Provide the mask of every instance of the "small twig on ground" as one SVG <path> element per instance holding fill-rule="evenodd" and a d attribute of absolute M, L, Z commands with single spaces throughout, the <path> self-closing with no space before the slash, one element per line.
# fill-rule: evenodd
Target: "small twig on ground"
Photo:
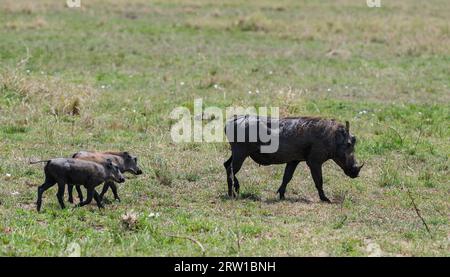
<path fill-rule="evenodd" d="M 401 145 L 403 145 L 403 138 L 400 134 L 394 127 L 390 126 L 387 127 L 389 128 L 395 132 L 400 139 L 401 141 Z"/>
<path fill-rule="evenodd" d="M 75 119 L 72 119 L 71 124 L 71 130 L 72 144 L 74 147 L 75 143 Z"/>
<path fill-rule="evenodd" d="M 347 191 L 345 191 L 342 197 L 342 199 L 340 205 L 340 210 L 342 214 L 343 212 L 344 204 L 346 197 L 346 195 Z"/>
<path fill-rule="evenodd" d="M 407 187 L 405 187 L 408 195 L 411 201 L 413 207 L 416 213 L 421 220 L 427 231 L 429 233 L 432 238 L 433 236 L 427 224 L 421 214 L 419 209 L 418 208 L 410 191 Z"/>
<path fill-rule="evenodd" d="M 28 61 L 31 57 L 29 49 L 25 44 L 26 52 L 26 57 L 19 61 L 16 65 L 16 67 L 20 67 L 28 62 Z"/>
<path fill-rule="evenodd" d="M 205 256 L 205 249 L 201 243 L 197 240 L 194 238 L 188 236 L 184 236 L 174 235 L 169 234 L 168 236 L 171 237 L 185 239 L 189 240 L 197 244 L 200 248 L 202 252 L 202 256 Z"/>
<path fill-rule="evenodd" d="M 419 133 L 414 146 L 414 149 L 416 149 L 420 139 L 422 135 L 422 131 L 423 131 L 422 129 L 422 125 L 420 125 L 420 128 Z"/>
<path fill-rule="evenodd" d="M 239 230 L 239 225 L 238 216 L 237 218 L 236 213 L 234 213 L 234 222 L 236 233 L 232 228 L 231 231 L 236 237 L 237 248 L 237 252 L 239 253 L 241 248 L 241 236 Z"/>
<path fill-rule="evenodd" d="M 237 240 L 238 252 L 239 252 L 241 247 L 240 246 L 240 237 L 238 237 Z"/>
<path fill-rule="evenodd" d="M 241 247 L 240 243 L 241 239 L 241 237 L 239 233 L 239 232 L 235 235 L 237 235 L 237 242 L 238 252 L 240 252 Z"/>

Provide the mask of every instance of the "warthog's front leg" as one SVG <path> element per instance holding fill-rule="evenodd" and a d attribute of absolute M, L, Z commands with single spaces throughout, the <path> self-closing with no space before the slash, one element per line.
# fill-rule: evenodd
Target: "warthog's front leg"
<path fill-rule="evenodd" d="M 94 198 L 96 202 L 99 209 L 105 208 L 104 207 L 102 203 L 102 200 L 98 193 L 94 190 Z"/>
<path fill-rule="evenodd" d="M 74 207 L 81 207 L 91 203 L 92 200 L 94 195 L 94 188 L 89 186 L 88 188 L 87 186 L 87 196 L 86 200 L 79 203 Z"/>
<path fill-rule="evenodd" d="M 70 184 L 68 184 L 68 201 L 69 203 L 73 203 L 73 189 L 74 185 Z"/>
<path fill-rule="evenodd" d="M 73 189 L 74 185 L 70 184 L 68 184 L 68 201 L 71 203 L 73 203 Z M 79 199 L 79 202 L 83 202 L 83 195 L 81 189 L 82 188 L 78 185 L 75 185 Z"/>
<path fill-rule="evenodd" d="M 120 202 L 121 201 L 119 196 L 118 195 L 117 191 L 117 187 L 114 182 L 108 181 L 107 183 L 106 181 L 100 194 L 100 196 L 99 194 L 101 200 L 103 200 L 104 195 L 107 191 L 110 187 L 114 195 L 115 200 L 116 200 Z"/>
<path fill-rule="evenodd" d="M 114 196 L 115 200 L 119 201 L 119 202 L 121 201 L 118 195 L 117 188 L 117 187 L 114 182 L 112 182 L 108 185 L 110 186 Z"/>
<path fill-rule="evenodd" d="M 322 163 L 315 162 L 311 161 L 307 161 L 307 165 L 309 166 L 311 173 L 313 179 L 317 190 L 318 190 L 319 196 L 321 200 L 322 201 L 330 203 L 332 202 L 326 197 L 324 192 L 323 189 L 322 167 Z"/>
<path fill-rule="evenodd" d="M 101 192 L 100 195 L 99 194 L 101 200 L 103 201 L 104 195 L 108 190 L 110 186 L 108 182 L 104 182 L 106 183 L 104 184 Z"/>
<path fill-rule="evenodd" d="M 292 161 L 288 163 L 287 162 L 285 169 L 283 177 L 282 183 L 277 192 L 280 196 L 280 199 L 284 199 L 285 198 L 284 196 L 287 184 L 291 181 L 292 178 L 296 168 L 299 163 L 299 161 Z"/>
<path fill-rule="evenodd" d="M 79 200 L 79 202 L 83 202 L 83 194 L 81 188 L 81 187 L 82 186 L 79 185 L 75 186 L 76 188 Z"/>

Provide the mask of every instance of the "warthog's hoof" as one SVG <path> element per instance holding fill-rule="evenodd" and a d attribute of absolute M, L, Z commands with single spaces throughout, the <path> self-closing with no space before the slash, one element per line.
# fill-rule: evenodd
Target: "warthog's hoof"
<path fill-rule="evenodd" d="M 103 198 L 102 197 L 100 201 L 105 204 L 110 204 L 113 202 L 106 197 Z"/>
<path fill-rule="evenodd" d="M 331 201 L 325 196 L 321 197 L 320 196 L 320 200 L 327 203 L 331 203 Z"/>

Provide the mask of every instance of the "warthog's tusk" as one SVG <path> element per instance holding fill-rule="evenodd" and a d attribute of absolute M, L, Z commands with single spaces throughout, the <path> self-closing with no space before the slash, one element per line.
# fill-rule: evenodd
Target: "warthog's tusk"
<path fill-rule="evenodd" d="M 358 169 L 358 173 L 361 169 L 365 164 L 365 162 L 363 162 L 361 166 L 357 167 Z"/>

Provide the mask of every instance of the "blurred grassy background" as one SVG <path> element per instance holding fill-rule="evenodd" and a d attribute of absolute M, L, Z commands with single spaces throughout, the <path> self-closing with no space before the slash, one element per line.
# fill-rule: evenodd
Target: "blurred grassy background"
<path fill-rule="evenodd" d="M 0 5 L 0 219 L 0 254 L 5 255 L 67 255 L 66 247 L 73 241 L 81 245 L 81 255 L 202 255 L 200 248 L 190 241 L 171 235 L 190 236 L 201 242 L 208 255 L 334 255 L 445 255 L 449 254 L 449 167 L 450 5 L 445 1 L 382 1 L 382 8 L 368 8 L 365 0 L 317 1 L 121 1 L 81 1 L 81 8 L 67 8 L 64 1 L 24 1 L 3 0 Z M 325 191 L 336 203 L 329 205 L 320 203 L 306 165 L 300 165 L 288 188 L 286 201 L 278 201 L 275 192 L 281 182 L 284 166 L 260 167 L 248 160 L 240 174 L 242 197 L 237 201 L 226 198 L 225 173 L 222 164 L 229 156 L 228 143 L 202 143 L 174 144 L 170 138 L 170 113 L 177 105 L 193 109 L 193 98 L 202 98 L 205 106 L 278 106 L 282 116 L 316 115 L 351 121 L 351 130 L 358 136 L 357 157 L 367 163 L 359 179 L 349 180 L 331 161 L 324 168 Z M 146 175 L 131 179 L 118 188 L 123 202 L 109 204 L 103 212 L 94 206 L 73 210 L 60 210 L 53 189 L 46 192 L 41 215 L 35 212 L 36 188 L 43 182 L 42 167 L 27 165 L 28 160 L 72 155 L 80 149 L 127 150 L 139 156 Z M 410 191 L 433 234 L 428 234 L 413 208 L 406 189 Z M 132 214 L 132 224 L 123 224 L 122 214 Z"/>

